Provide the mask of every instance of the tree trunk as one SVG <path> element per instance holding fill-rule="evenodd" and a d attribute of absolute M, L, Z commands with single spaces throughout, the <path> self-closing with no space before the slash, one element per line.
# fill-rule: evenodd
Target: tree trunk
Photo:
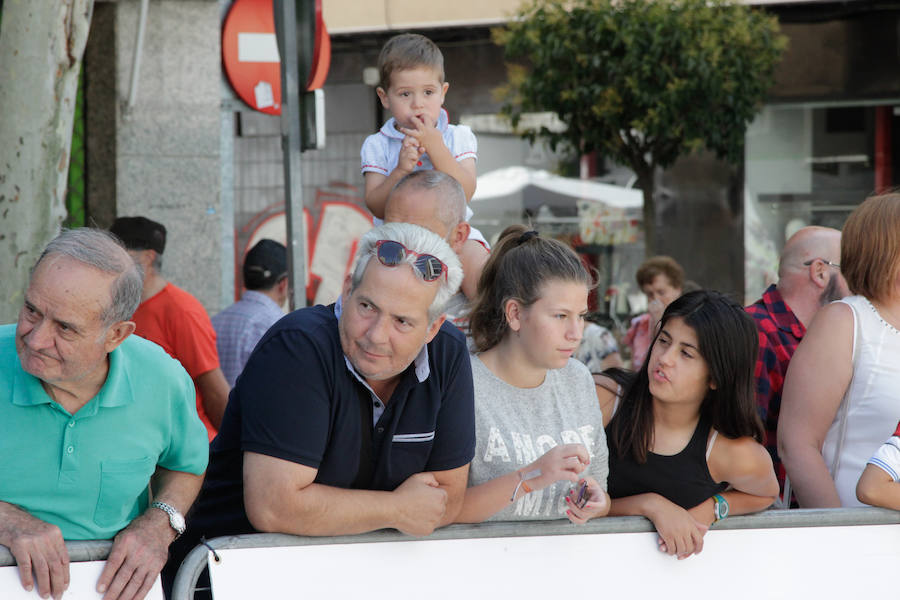
<path fill-rule="evenodd" d="M 656 222 L 656 211 L 654 194 L 655 190 L 655 166 L 644 166 L 639 167 L 633 166 L 638 178 L 637 185 L 641 188 L 643 195 L 643 226 L 645 237 L 645 257 L 649 258 L 656 255 L 657 251 Z"/>
<path fill-rule="evenodd" d="M 78 77 L 91 19 L 94 0 L 12 0 L 4 2 L 0 46 L 0 195 L 0 271 L 4 279 L 0 291 L 0 324 L 14 321 L 20 308 L 29 270 L 45 244 L 56 235 L 66 214 L 65 199 Z"/>

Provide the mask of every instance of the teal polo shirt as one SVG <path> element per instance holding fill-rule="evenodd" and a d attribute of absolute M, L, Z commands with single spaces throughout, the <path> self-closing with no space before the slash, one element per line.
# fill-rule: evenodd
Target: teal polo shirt
<path fill-rule="evenodd" d="M 110 539 L 148 507 L 148 484 L 157 466 L 200 475 L 205 471 L 208 459 L 207 433 L 196 412 L 194 384 L 184 369 L 159 346 L 133 334 L 109 355 L 110 366 L 107 378 L 99 393 L 72 416 L 46 393 L 38 379 L 22 370 L 15 348 L 15 324 L 0 326 L 0 501 L 15 504 L 41 520 L 58 526 L 66 540 Z"/>

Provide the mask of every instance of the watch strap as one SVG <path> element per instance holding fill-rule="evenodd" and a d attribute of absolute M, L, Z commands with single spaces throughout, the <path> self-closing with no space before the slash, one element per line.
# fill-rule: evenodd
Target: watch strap
<path fill-rule="evenodd" d="M 725 497 L 720 494 L 713 495 L 715 520 L 718 521 L 727 517 L 729 513 L 729 505 Z"/>

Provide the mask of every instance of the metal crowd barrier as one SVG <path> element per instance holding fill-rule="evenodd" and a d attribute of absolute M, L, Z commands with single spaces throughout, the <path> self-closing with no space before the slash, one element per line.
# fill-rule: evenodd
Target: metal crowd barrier
<path fill-rule="evenodd" d="M 522 522 L 496 522 L 471 525 L 454 525 L 439 530 L 425 538 L 414 538 L 395 531 L 386 530 L 360 535 L 317 538 L 275 534 L 255 534 L 219 537 L 193 549 L 182 563 L 175 580 L 171 600 L 193 600 L 198 580 L 208 563 L 210 551 L 238 549 L 263 548 L 424 540 L 453 540 L 483 538 L 635 533 L 655 531 L 650 521 L 642 517 L 609 517 L 594 520 L 582 526 L 576 526 L 565 520 Z M 713 525 L 711 530 L 769 529 L 881 525 L 900 524 L 900 512 L 885 509 L 866 508 L 770 510 L 752 515 L 730 517 Z"/>
<path fill-rule="evenodd" d="M 655 531 L 650 521 L 642 517 L 610 517 L 594 520 L 583 526 L 575 526 L 566 520 L 523 522 L 498 522 L 469 525 L 454 525 L 438 530 L 426 538 L 415 538 L 393 531 L 384 530 L 361 535 L 330 537 L 308 537 L 274 534 L 256 534 L 221 537 L 208 541 L 208 546 L 200 545 L 193 549 L 179 568 L 170 600 L 193 600 L 199 577 L 207 566 L 210 551 L 236 549 L 267 548 L 423 540 L 451 540 L 485 538 L 634 533 Z M 866 508 L 771 510 L 752 515 L 730 517 L 713 525 L 711 530 L 731 530 L 885 525 L 900 524 L 900 512 L 885 509 Z M 66 543 L 71 562 L 105 561 L 112 545 L 110 541 L 71 541 Z M 11 566 L 16 564 L 7 548 L 0 544 L 0 567 Z"/>

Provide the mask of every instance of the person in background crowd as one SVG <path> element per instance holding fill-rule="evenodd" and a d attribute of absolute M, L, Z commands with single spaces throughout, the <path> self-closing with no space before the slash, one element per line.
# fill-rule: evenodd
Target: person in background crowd
<path fill-rule="evenodd" d="M 598 401 L 611 400 L 605 392 L 603 371 L 614 368 L 622 368 L 624 364 L 618 351 L 618 346 L 615 338 L 611 331 L 596 323 L 589 322 L 586 316 L 582 339 L 576 352 L 575 358 L 586 365 L 591 373 L 595 383 Z M 600 405 L 603 415 L 605 427 L 616 408 L 615 396 L 608 405 Z"/>
<path fill-rule="evenodd" d="M 242 268 L 243 282 L 246 289 L 238 301 L 213 317 L 211 321 L 216 333 L 216 345 L 223 373 L 229 386 L 233 386 L 257 342 L 269 328 L 284 315 L 282 308 L 287 298 L 288 290 L 287 256 L 285 245 L 270 239 L 262 239 L 247 252 Z"/>
<path fill-rule="evenodd" d="M 866 462 L 889 435 L 900 418 L 900 232 L 900 193 L 869 197 L 851 213 L 844 226 L 841 241 L 840 268 L 853 295 L 824 307 L 818 312 L 791 359 L 784 385 L 777 435 L 778 449 L 800 507 L 860 506 L 855 490 Z"/>
<path fill-rule="evenodd" d="M 621 395 L 619 406 L 606 429 L 610 455 L 609 493 L 612 499 L 610 515 L 641 515 L 650 519 L 658 531 L 660 549 L 681 559 L 702 551 L 704 535 L 711 524 L 730 515 L 752 513 L 769 507 L 777 496 L 778 486 L 770 457 L 762 445 L 763 427 L 755 407 L 753 368 L 757 353 L 757 334 L 751 318 L 735 303 L 717 292 L 694 291 L 677 298 L 665 310 L 648 358 L 636 375 L 614 370 L 607 382 L 607 393 Z"/>
<path fill-rule="evenodd" d="M 190 294 L 166 280 L 161 274 L 162 258 L 166 242 L 166 228 L 160 223 L 139 216 L 117 218 L 109 230 L 123 241 L 129 253 L 143 271 L 144 277 L 141 303 L 133 317 L 136 327 L 135 333 L 158 344 L 183 365 L 195 383 L 198 414 L 206 426 L 209 440 L 213 439 L 221 422 L 230 389 L 220 367 L 216 345 L 216 335 L 206 311 L 199 301 Z"/>
<path fill-rule="evenodd" d="M 231 396 L 221 431 L 210 447 L 210 469 L 185 536 L 174 546 L 164 579 L 170 582 L 182 558 L 201 538 L 243 533 L 266 532 L 329 536 L 392 528 L 420 537 L 454 520 L 462 503 L 469 466 L 475 447 L 471 369 L 464 337 L 454 326 L 444 323 L 443 306 L 458 289 L 462 276 L 459 260 L 442 238 L 416 225 L 391 223 L 371 230 L 361 238 L 352 271 L 345 281 L 340 304 L 297 309 L 271 327 L 254 350 Z"/>
<path fill-rule="evenodd" d="M 402 178 L 390 192 L 385 206 L 384 221 L 388 223 L 409 223 L 421 226 L 441 236 L 459 257 L 469 235 L 470 225 L 465 220 L 466 201 L 464 192 L 460 184 L 450 176 L 442 172 L 434 170 L 414 171 Z M 468 333 L 468 315 L 470 303 L 461 288 L 448 302 L 445 308 L 447 318 L 463 332 Z"/>
<path fill-rule="evenodd" d="M 506 229 L 483 272 L 470 322 L 477 353 L 471 357 L 475 393 L 476 451 L 469 473 L 469 485 L 457 522 L 567 518 L 576 524 L 607 514 L 610 502 L 606 493 L 607 453 L 602 417 L 590 373 L 584 365 L 572 358 L 581 337 L 591 279 L 575 253 L 565 245 L 519 226 Z"/>
<path fill-rule="evenodd" d="M 623 339 L 623 344 L 631 348 L 632 368 L 636 370 L 640 368 L 646 358 L 648 349 L 656 333 L 656 328 L 663 311 L 671 302 L 682 294 L 685 281 L 684 269 L 673 258 L 666 256 L 654 256 L 642 263 L 636 273 L 636 282 L 648 299 L 648 312 L 632 319 L 630 327 Z"/>
<path fill-rule="evenodd" d="M 849 295 L 846 282 L 841 274 L 839 261 L 841 233 L 835 229 L 811 226 L 800 229 L 787 240 L 780 256 L 778 272 L 779 280 L 765 291 L 760 299 L 744 309 L 754 318 L 759 335 L 759 351 L 755 370 L 757 406 L 766 431 L 766 446 L 773 460 L 781 491 L 784 492 L 785 478 L 784 468 L 777 451 L 776 434 L 784 380 L 790 360 L 811 321 L 820 308 L 829 303 Z M 788 504 L 791 499 L 785 498 L 783 503 Z"/>
<path fill-rule="evenodd" d="M 869 460 L 860 478 L 856 488 L 857 499 L 863 503 L 895 510 L 900 510 L 900 422 L 893 435 L 881 446 Z"/>
<path fill-rule="evenodd" d="M 64 540 L 114 540 L 96 588 L 106 600 L 140 600 L 147 594 L 166 560 L 169 545 L 184 529 L 184 515 L 199 491 L 208 456 L 207 441 L 195 408 L 193 384 L 184 369 L 158 346 L 132 334 L 136 325 L 129 319 L 141 300 L 141 273 L 119 242 L 106 231 L 84 228 L 65 231 L 47 245 L 32 271 L 17 324 L 0 326 L 0 506 L 0 544 L 8 547 L 17 562 L 23 588 L 60 599 L 69 583 L 69 560 Z"/>
<path fill-rule="evenodd" d="M 604 326 L 590 321 L 590 315 L 585 320 L 583 334 L 575 358 L 586 365 L 591 373 L 599 373 L 610 368 L 619 368 L 624 367 L 619 351 L 617 342 L 612 332 Z"/>

